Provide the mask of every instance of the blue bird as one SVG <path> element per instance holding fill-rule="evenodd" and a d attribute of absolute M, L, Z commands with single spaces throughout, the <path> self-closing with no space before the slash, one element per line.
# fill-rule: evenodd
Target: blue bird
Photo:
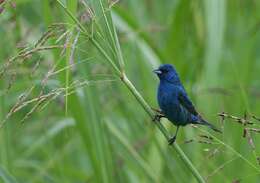
<path fill-rule="evenodd" d="M 172 65 L 168 64 L 163 64 L 157 69 L 152 72 L 156 73 L 160 80 L 160 85 L 159 83 L 157 94 L 157 98 L 162 114 L 159 114 L 155 117 L 165 117 L 174 124 L 177 128 L 175 135 L 168 140 L 170 145 L 174 143 L 176 139 L 179 127 L 184 126 L 188 124 L 194 124 L 205 125 L 216 131 L 222 133 L 216 127 L 205 120 L 200 115 L 196 110 L 194 106 L 188 96 L 183 86 L 175 69 Z"/>

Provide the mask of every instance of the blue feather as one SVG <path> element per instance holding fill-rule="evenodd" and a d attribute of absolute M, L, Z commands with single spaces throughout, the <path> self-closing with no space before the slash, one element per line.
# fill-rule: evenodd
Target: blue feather
<path fill-rule="evenodd" d="M 184 126 L 188 124 L 198 124 L 205 125 L 211 128 L 216 131 L 221 132 L 217 128 L 202 118 L 196 110 L 192 102 L 188 96 L 183 86 L 175 69 L 172 65 L 168 64 L 162 64 L 158 69 L 154 70 L 160 80 L 157 93 L 157 99 L 162 112 L 168 120 L 178 127 L 180 126 Z M 176 137 L 175 134 L 173 143 Z"/>

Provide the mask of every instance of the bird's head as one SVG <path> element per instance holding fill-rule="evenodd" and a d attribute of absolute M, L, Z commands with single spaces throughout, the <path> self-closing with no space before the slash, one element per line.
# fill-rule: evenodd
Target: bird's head
<path fill-rule="evenodd" d="M 159 68 L 154 70 L 153 72 L 158 76 L 161 81 L 167 81 L 173 83 L 178 83 L 180 82 L 179 77 L 175 69 L 172 65 L 168 64 L 164 64 L 159 67 Z"/>

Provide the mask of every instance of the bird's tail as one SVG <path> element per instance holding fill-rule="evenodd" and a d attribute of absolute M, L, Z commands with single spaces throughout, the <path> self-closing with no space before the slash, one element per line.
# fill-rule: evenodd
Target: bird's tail
<path fill-rule="evenodd" d="M 199 117 L 199 122 L 198 120 L 197 124 L 205 125 L 209 127 L 213 130 L 217 132 L 221 133 L 223 132 L 216 127 L 202 118 L 203 117 Z"/>

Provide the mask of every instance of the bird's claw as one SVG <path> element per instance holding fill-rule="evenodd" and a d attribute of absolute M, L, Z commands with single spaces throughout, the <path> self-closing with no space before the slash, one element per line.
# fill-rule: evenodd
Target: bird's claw
<path fill-rule="evenodd" d="M 165 117 L 165 116 L 162 111 L 161 109 L 151 108 L 152 110 L 156 112 L 156 113 L 152 121 L 156 122 L 157 121 L 161 121 L 159 120 L 163 117 Z"/>
<path fill-rule="evenodd" d="M 152 120 L 153 122 L 160 121 L 161 118 L 166 116 L 162 115 L 164 114 L 155 114 L 154 118 Z"/>
<path fill-rule="evenodd" d="M 151 107 L 151 109 L 157 113 L 162 114 L 163 114 L 162 110 L 160 109 L 155 108 Z"/>
<path fill-rule="evenodd" d="M 176 141 L 176 135 L 175 135 L 168 140 L 168 144 L 171 145 Z"/>

